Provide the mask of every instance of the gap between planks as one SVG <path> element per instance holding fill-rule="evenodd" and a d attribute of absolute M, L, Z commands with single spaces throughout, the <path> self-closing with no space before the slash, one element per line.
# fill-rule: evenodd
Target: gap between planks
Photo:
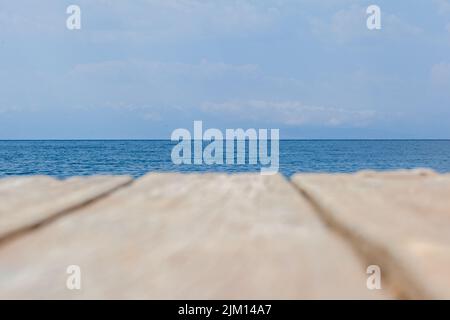
<path fill-rule="evenodd" d="M 136 180 L 131 178 L 130 180 L 116 186 L 104 192 L 99 194 L 94 197 L 80 202 L 74 205 L 61 210 L 54 213 L 34 223 L 20 227 L 16 229 L 6 233 L 0 236 L 0 248 L 5 245 L 23 236 L 39 230 L 68 215 L 75 213 L 80 210 L 84 208 L 108 197 L 122 188 L 126 188 L 132 185 Z"/>
<path fill-rule="evenodd" d="M 371 244 L 367 244 L 359 238 L 348 228 L 344 225 L 337 222 L 326 208 L 321 205 L 320 201 L 296 184 L 291 179 L 289 182 L 303 197 L 313 208 L 319 218 L 330 231 L 338 236 L 351 248 L 361 261 L 362 265 L 371 265 L 374 260 L 383 261 L 383 265 L 387 265 L 391 261 L 396 259 L 382 247 Z M 386 287 L 396 299 L 411 299 L 417 297 L 408 293 L 406 289 L 393 286 L 392 283 L 392 273 L 389 267 L 388 271 L 383 273 L 383 287 Z M 420 288 L 416 288 L 415 292 L 420 292 Z"/>

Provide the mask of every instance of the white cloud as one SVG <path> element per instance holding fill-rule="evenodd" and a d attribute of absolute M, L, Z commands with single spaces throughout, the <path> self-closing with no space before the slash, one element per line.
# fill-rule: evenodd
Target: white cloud
<path fill-rule="evenodd" d="M 450 89 L 450 63 L 449 63 L 441 62 L 443 63 L 435 64 L 431 69 L 431 76 L 432 84 L 437 87 L 439 88 L 446 87 L 449 91 Z"/>
<path fill-rule="evenodd" d="M 386 14 L 384 19 L 385 21 L 384 26 L 389 35 L 393 37 L 399 37 L 408 36 L 415 37 L 423 34 L 424 30 L 421 28 L 412 24 L 408 23 L 398 16 L 394 14 Z"/>
<path fill-rule="evenodd" d="M 131 59 L 127 60 L 114 60 L 95 63 L 78 64 L 69 72 L 73 75 L 96 76 L 106 77 L 117 76 L 124 76 L 127 74 L 132 74 L 136 76 L 138 80 L 142 77 L 150 78 L 157 75 L 164 76 L 170 74 L 181 75 L 186 74 L 207 77 L 223 75 L 229 73 L 253 74 L 259 71 L 258 66 L 253 64 L 235 65 L 222 62 L 211 62 L 207 60 L 203 60 L 199 63 L 189 63 L 169 62 L 149 61 Z"/>
<path fill-rule="evenodd" d="M 251 64 L 229 64 L 221 62 L 212 62 L 205 60 L 198 63 L 164 62 L 131 59 L 127 60 L 115 60 L 75 65 L 68 73 L 61 84 L 63 96 L 70 96 L 72 100 L 64 102 L 66 105 L 90 108 L 107 108 L 140 114 L 148 120 L 157 120 L 170 115 L 170 113 L 193 112 L 202 100 L 209 99 L 222 98 L 230 94 L 237 95 L 248 90 L 243 84 L 254 81 L 259 84 L 263 76 L 258 66 Z"/>
<path fill-rule="evenodd" d="M 417 36 L 423 33 L 422 29 L 404 21 L 397 15 L 386 12 L 381 9 L 382 30 L 378 31 L 372 31 L 368 30 L 366 24 L 367 18 L 366 7 L 358 5 L 353 5 L 345 9 L 342 9 L 333 14 L 330 19 L 320 18 L 314 17 L 309 20 L 310 27 L 314 35 L 324 38 L 326 40 L 333 40 L 339 43 L 345 43 L 375 35 L 386 36 L 393 38 L 408 36 Z"/>
<path fill-rule="evenodd" d="M 450 1 L 448 0 L 433 0 L 433 1 L 436 5 L 438 9 L 438 13 L 444 15 L 450 13 Z"/>
<path fill-rule="evenodd" d="M 330 36 L 338 42 L 345 42 L 361 36 L 366 33 L 365 20 L 365 9 L 359 6 L 352 6 L 351 8 L 339 10 L 328 21 L 322 18 L 312 18 L 310 21 L 310 25 L 314 34 L 321 36 L 329 37 Z"/>
<path fill-rule="evenodd" d="M 155 41 L 183 41 L 194 38 L 234 36 L 232 37 L 243 37 L 260 32 L 266 32 L 276 23 L 280 16 L 276 3 L 247 0 L 239 0 L 235 1 L 223 0 L 206 1 L 202 0 L 138 0 L 128 1 L 106 0 L 78 0 L 76 4 L 80 6 L 82 14 L 82 31 L 84 37 L 95 43 L 109 43 L 117 41 L 144 43 Z M 67 17 L 66 8 L 71 2 L 56 2 L 52 0 L 41 0 L 37 6 L 33 0 L 23 0 L 19 2 L 13 1 L 3 1 L 1 5 L 0 18 L 0 30 L 5 33 L 34 35 L 38 34 L 42 37 L 55 34 L 61 36 L 67 32 L 65 21 Z"/>
<path fill-rule="evenodd" d="M 65 8 L 61 8 L 61 4 L 56 5 L 51 2 L 46 4 L 45 1 L 41 1 L 38 6 L 34 1 L 23 1 L 19 2 L 11 1 L 4 1 L 1 3 L 0 20 L 0 29 L 4 36 L 9 34 L 14 35 L 28 35 L 35 36 L 62 34 L 66 31 L 65 22 L 66 12 L 65 14 Z"/>
<path fill-rule="evenodd" d="M 261 121 L 268 121 L 280 124 L 293 126 L 312 125 L 337 126 L 345 125 L 346 126 L 357 127 L 366 126 L 376 116 L 376 112 L 372 110 L 349 110 L 341 108 L 337 108 L 306 105 L 298 101 L 272 101 L 251 100 L 247 101 L 231 101 L 220 103 L 213 103 L 209 102 L 202 105 L 202 110 L 206 112 L 213 113 L 221 116 L 226 115 L 236 117 L 244 120 Z"/>
<path fill-rule="evenodd" d="M 96 42 L 105 42 L 123 40 L 138 42 L 159 41 L 169 42 L 176 40 L 185 41 L 192 38 L 221 37 L 225 36 L 244 37 L 250 34 L 267 31 L 275 24 L 280 15 L 278 9 L 269 3 L 265 4 L 247 0 L 234 1 L 222 0 L 207 1 L 195 0 L 150 0 L 126 1 L 121 2 L 108 0 L 104 0 L 99 4 L 92 5 L 92 2 L 86 2 L 86 7 L 95 12 L 99 20 L 99 24 L 92 24 L 94 28 L 90 38 Z M 106 29 L 101 27 L 102 21 L 106 21 L 110 27 Z"/>
<path fill-rule="evenodd" d="M 0 106 L 0 114 L 6 114 L 10 113 L 21 112 L 25 111 L 24 109 L 24 108 L 12 105 L 2 105 L 4 106 Z M 36 111 L 36 108 L 28 108 L 26 111 L 28 112 L 32 112 Z"/>

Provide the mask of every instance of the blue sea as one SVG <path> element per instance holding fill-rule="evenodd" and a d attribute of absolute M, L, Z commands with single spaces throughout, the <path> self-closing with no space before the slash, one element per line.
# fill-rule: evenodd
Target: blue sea
<path fill-rule="evenodd" d="M 171 150 L 176 143 L 166 140 L 96 140 L 34 141 L 0 141 L 0 176 L 21 175 L 48 175 L 61 178 L 79 175 L 110 174 L 126 174 L 138 177 L 150 172 L 259 172 L 261 165 L 174 165 L 171 160 Z M 288 177 L 297 172 L 353 172 L 364 169 L 387 170 L 423 167 L 431 168 L 439 172 L 450 172 L 450 140 L 281 140 L 280 145 L 280 172 Z"/>

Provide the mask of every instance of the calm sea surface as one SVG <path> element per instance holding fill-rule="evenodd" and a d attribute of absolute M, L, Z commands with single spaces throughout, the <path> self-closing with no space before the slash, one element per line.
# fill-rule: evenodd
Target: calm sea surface
<path fill-rule="evenodd" d="M 45 174 L 57 177 L 67 177 L 77 175 L 112 174 L 125 174 L 140 176 L 150 171 L 165 172 L 250 172 L 259 171 L 260 165 L 174 165 L 171 160 L 171 150 L 176 143 L 163 140 L 133 141 L 129 140 L 117 141 L 90 140 L 92 141 L 0 141 L 0 176 Z M 300 172 L 352 172 L 364 169 L 386 170 L 428 167 L 440 172 L 450 172 L 450 140 L 282 140 L 280 144 L 280 172 L 287 176 Z"/>

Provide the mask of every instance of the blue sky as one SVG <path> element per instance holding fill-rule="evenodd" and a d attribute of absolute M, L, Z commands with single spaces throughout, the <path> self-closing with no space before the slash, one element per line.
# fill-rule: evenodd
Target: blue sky
<path fill-rule="evenodd" d="M 450 0 L 372 1 L 337 0 L 239 0 L 144 0 L 122 1 L 117 0 L 25 1 L 0 0 L 0 139 L 149 139 L 156 138 L 169 139 L 172 130 L 182 127 L 192 128 L 193 120 L 203 120 L 205 127 L 228 128 L 279 128 L 281 138 L 450 138 Z M 366 8 L 371 4 L 380 5 L 382 12 L 382 30 L 370 32 L 366 26 Z M 66 29 L 66 8 L 71 4 L 80 5 L 82 12 L 82 30 L 72 31 Z"/>

